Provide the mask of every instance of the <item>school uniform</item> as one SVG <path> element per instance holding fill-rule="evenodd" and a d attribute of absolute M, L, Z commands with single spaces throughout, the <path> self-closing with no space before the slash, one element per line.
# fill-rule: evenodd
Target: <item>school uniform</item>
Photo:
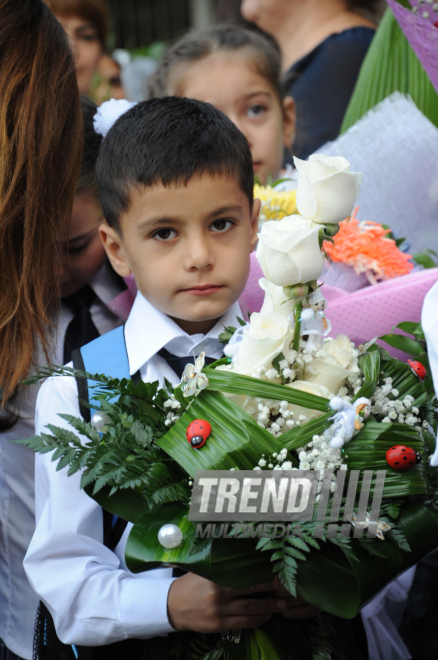
<path fill-rule="evenodd" d="M 65 643 L 86 646 L 102 646 L 129 638 L 145 639 L 169 634 L 174 631 L 168 619 L 167 610 L 168 591 L 174 579 L 170 567 L 137 574 L 128 572 L 124 557 L 126 543 L 132 524 L 128 525 L 114 552 L 103 545 L 103 517 L 101 507 L 80 488 L 80 473 L 68 478 L 66 469 L 57 472 L 49 454 L 36 456 L 36 529 L 24 562 L 26 573 L 32 585 L 52 614 L 59 638 Z M 188 335 L 169 318 L 154 308 L 139 292 L 125 327 L 125 338 L 130 374 L 140 373 L 141 378 L 149 383 L 157 380 L 162 384 L 165 378 L 176 385 L 180 380 L 165 360 L 157 354 L 163 348 L 175 356 L 197 356 L 202 350 L 211 358 L 221 358 L 223 351 L 217 338 L 225 326 L 236 326 L 241 312 L 237 302 L 228 310 L 207 335 Z M 36 432 L 41 434 L 48 423 L 69 429 L 68 424 L 57 415 L 61 412 L 80 417 L 76 380 L 72 377 L 55 377 L 47 380 L 41 388 L 37 401 Z M 111 375 L 110 365 L 106 372 Z"/>
<path fill-rule="evenodd" d="M 23 560 L 35 528 L 34 482 L 35 456 L 31 450 L 9 441 L 32 437 L 35 432 L 35 404 L 40 385 L 36 384 L 29 387 L 21 388 L 15 398 L 6 405 L 7 416 L 18 416 L 16 423 L 9 429 L 0 433 L 0 658 L 6 660 L 14 655 L 31 660 L 35 616 L 38 600 L 27 579 L 23 566 Z M 117 315 L 108 309 L 114 300 L 119 301 L 125 297 L 124 285 L 114 273 L 106 262 L 89 284 L 96 295 L 90 307 L 92 320 L 99 333 L 103 334 L 123 324 L 123 315 Z M 74 314 L 66 304 L 61 305 L 52 342 L 53 349 L 50 358 L 54 364 L 63 364 L 64 337 Z M 35 364 L 42 365 L 46 363 L 42 350 Z"/>

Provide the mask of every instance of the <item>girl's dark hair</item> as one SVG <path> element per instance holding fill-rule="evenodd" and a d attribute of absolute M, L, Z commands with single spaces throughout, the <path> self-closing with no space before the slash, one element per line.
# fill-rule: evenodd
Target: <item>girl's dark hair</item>
<path fill-rule="evenodd" d="M 66 241 L 82 148 L 82 123 L 74 63 L 65 33 L 42 0 L 0 0 L 0 279 L 1 285 L 0 308 L 0 381 L 1 399 L 4 404 L 27 374 L 38 356 L 42 357 L 40 347 L 48 359 L 50 338 L 47 331 L 59 294 L 58 285 L 60 270 L 58 255 L 60 242 Z"/>
<path fill-rule="evenodd" d="M 76 190 L 76 194 L 90 193 L 97 198 L 99 197 L 96 178 L 96 163 L 103 137 L 94 130 L 93 120 L 97 109 L 96 103 L 89 98 L 81 95 L 81 105 L 84 127 L 84 144 L 80 172 Z"/>
<path fill-rule="evenodd" d="M 65 17 L 75 16 L 91 23 L 96 30 L 103 50 L 105 50 L 106 46 L 108 31 L 108 22 L 109 18 L 107 8 L 103 0 L 44 0 L 56 16 Z"/>
<path fill-rule="evenodd" d="M 281 54 L 280 49 L 274 37 L 255 29 L 234 25 L 223 24 L 214 26 L 201 31 L 190 31 L 182 37 L 167 50 L 158 64 L 156 71 L 148 80 L 148 93 L 151 98 L 172 95 L 180 95 L 179 87 L 176 72 L 179 66 L 192 63 L 201 60 L 218 51 L 236 51 L 245 50 L 249 52 L 257 70 L 271 85 L 281 102 L 284 97 L 281 78 Z"/>

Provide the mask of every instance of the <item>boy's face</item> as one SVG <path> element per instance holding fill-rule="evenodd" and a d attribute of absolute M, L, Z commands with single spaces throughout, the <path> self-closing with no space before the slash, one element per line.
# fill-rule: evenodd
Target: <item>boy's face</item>
<path fill-rule="evenodd" d="M 214 177 L 206 175 L 193 177 L 186 185 L 176 183 L 166 188 L 160 183 L 150 187 L 132 188 L 130 209 L 120 217 L 121 234 L 104 224 L 99 228 L 108 255 L 116 271 L 123 276 L 133 273 L 139 290 L 157 309 L 174 319 L 177 324 L 189 334 L 204 333 L 213 327 L 216 321 L 239 297 L 245 286 L 249 270 L 249 256 L 257 240 L 257 220 L 260 203 L 256 200 L 251 214 L 248 199 L 239 186 L 237 177 L 231 176 Z"/>

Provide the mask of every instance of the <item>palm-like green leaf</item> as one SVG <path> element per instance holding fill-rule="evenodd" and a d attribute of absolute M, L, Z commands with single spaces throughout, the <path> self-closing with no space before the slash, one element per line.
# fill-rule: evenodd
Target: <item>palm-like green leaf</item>
<path fill-rule="evenodd" d="M 399 91 L 410 95 L 417 106 L 434 124 L 438 127 L 438 96 L 426 72 L 408 42 L 392 12 L 388 9 L 381 22 L 365 58 L 349 105 L 340 132 L 344 132 L 359 120 L 366 112 L 395 91 Z"/>
<path fill-rule="evenodd" d="M 209 389 L 226 393 L 284 401 L 307 408 L 324 412 L 328 410 L 329 401 L 324 398 L 263 380 L 237 374 L 232 372 L 208 368 L 203 371 L 209 380 Z"/>
<path fill-rule="evenodd" d="M 193 402 L 182 418 L 156 443 L 182 467 L 192 478 L 197 470 L 228 470 L 232 468 L 251 470 L 258 464 L 262 454 L 268 455 L 281 450 L 282 443 L 257 424 L 254 419 L 238 406 L 218 392 L 204 390 Z M 186 440 L 186 427 L 195 419 L 206 419 L 212 426 L 211 435 L 200 449 L 193 449 Z"/>

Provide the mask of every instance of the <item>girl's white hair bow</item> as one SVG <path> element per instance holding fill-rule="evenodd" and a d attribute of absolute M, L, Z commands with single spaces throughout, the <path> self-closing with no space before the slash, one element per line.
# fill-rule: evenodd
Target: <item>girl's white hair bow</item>
<path fill-rule="evenodd" d="M 105 137 L 112 126 L 121 116 L 136 105 L 136 102 L 130 102 L 125 99 L 118 100 L 114 99 L 111 99 L 103 103 L 97 110 L 96 114 L 94 115 L 93 122 L 94 130 L 99 134 Z"/>

